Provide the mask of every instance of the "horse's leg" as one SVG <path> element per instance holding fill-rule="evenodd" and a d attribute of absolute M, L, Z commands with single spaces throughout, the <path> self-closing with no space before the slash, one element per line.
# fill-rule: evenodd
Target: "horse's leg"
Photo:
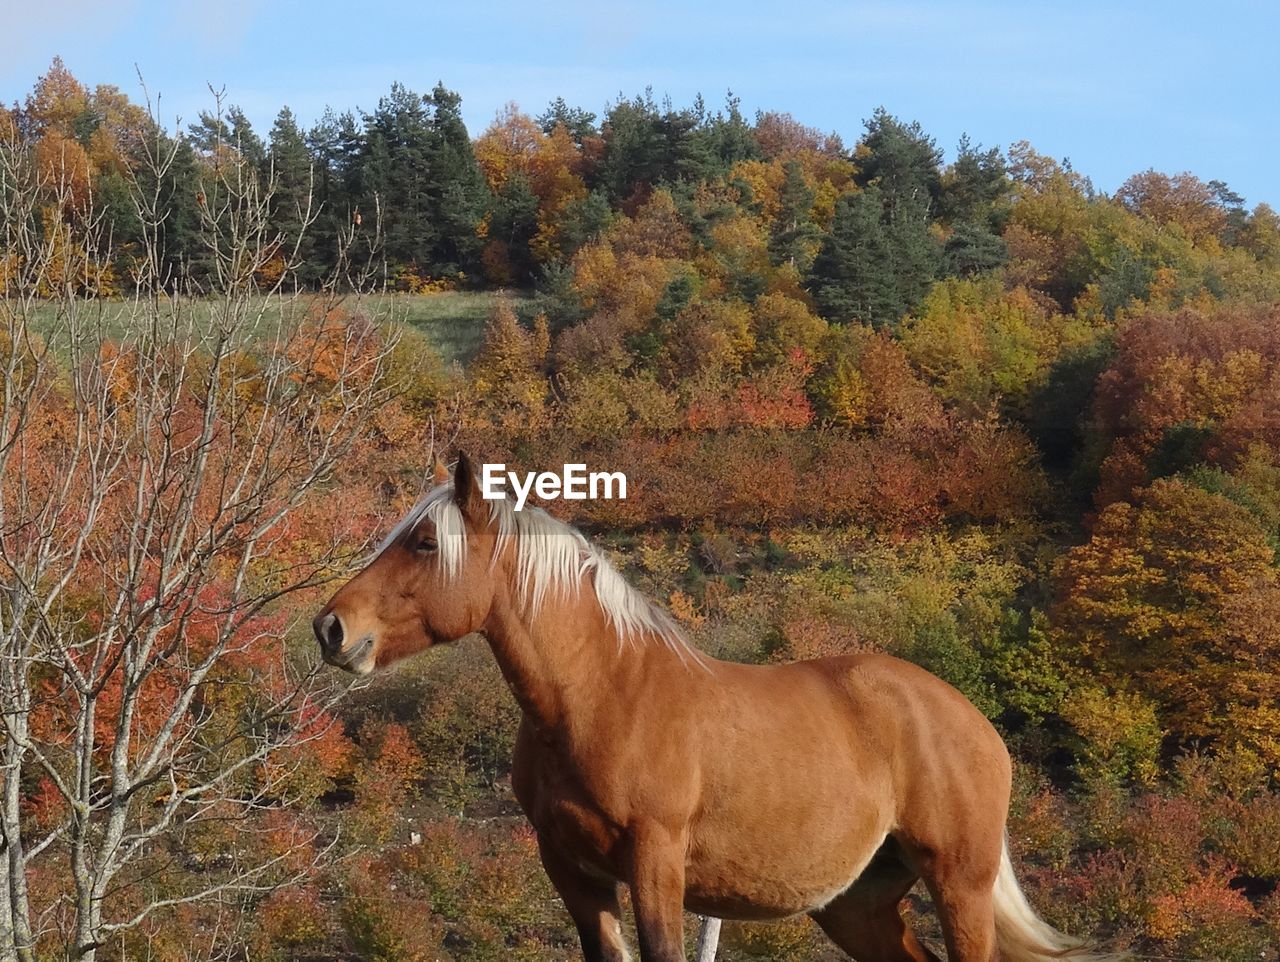
<path fill-rule="evenodd" d="M 922 874 L 932 896 L 940 921 L 950 962 L 997 962 L 997 949 L 994 909 L 994 886 L 1000 862 L 1002 835 L 992 847 L 985 833 L 976 833 L 955 846 L 951 851 L 921 853 Z"/>
<path fill-rule="evenodd" d="M 622 934 L 620 912 L 616 884 L 592 878 L 584 874 L 558 852 L 544 844 L 540 837 L 539 848 L 541 859 L 548 876 L 564 903 L 578 931 L 585 962 L 628 962 L 629 956 Z"/>
<path fill-rule="evenodd" d="M 632 842 L 630 883 L 642 962 L 685 962 L 683 931 L 683 912 L 686 846 L 684 838 L 655 823 L 645 823 L 635 828 Z"/>
<path fill-rule="evenodd" d="M 917 874 L 892 855 L 887 848 L 882 851 L 854 885 L 822 909 L 810 914 L 834 943 L 858 962 L 939 962 L 937 956 L 921 944 L 901 916 L 900 903 L 917 879 Z"/>
<path fill-rule="evenodd" d="M 938 957 L 919 942 L 900 914 L 899 904 L 887 904 L 873 907 L 862 904 L 841 905 L 838 900 L 812 916 L 829 939 L 858 962 L 939 962 Z"/>
<path fill-rule="evenodd" d="M 997 962 L 992 884 L 977 888 L 967 885 L 950 882 L 930 886 L 938 912 L 951 962 Z"/>

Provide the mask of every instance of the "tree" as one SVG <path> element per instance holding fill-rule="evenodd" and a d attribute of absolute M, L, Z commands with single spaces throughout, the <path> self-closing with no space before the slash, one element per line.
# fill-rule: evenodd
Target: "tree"
<path fill-rule="evenodd" d="M 1218 748 L 1240 745 L 1260 754 L 1271 766 L 1280 761 L 1280 632 L 1280 580 L 1268 536 L 1250 512 L 1224 497 L 1175 479 L 1160 479 L 1138 493 L 1133 502 L 1115 502 L 1101 512 L 1088 543 L 1068 553 L 1059 574 L 1060 601 L 1053 614 L 1057 640 L 1065 652 L 1106 686 L 1140 693 L 1154 702 L 1162 725 L 1185 743 L 1201 739 Z"/>
<path fill-rule="evenodd" d="M 312 160 L 304 138 L 289 107 L 284 107 L 279 113 L 270 132 L 266 161 L 262 174 L 264 182 L 274 180 L 276 186 L 272 204 L 270 227 L 281 239 L 305 237 L 307 242 L 298 252 L 298 264 L 292 266 L 304 269 L 306 279 L 313 282 L 320 279 L 319 269 L 315 262 L 312 237 L 306 227 L 316 214 L 312 206 L 315 196 Z M 281 269 L 287 268 L 282 259 Z"/>
<path fill-rule="evenodd" d="M 937 271 L 938 251 L 927 225 L 927 201 L 918 197 L 900 199 L 890 208 L 878 187 L 873 186 L 841 198 L 836 207 L 835 221 L 812 266 L 810 287 L 822 315 L 832 321 L 856 320 L 878 327 L 895 326 L 926 292 Z"/>
<path fill-rule="evenodd" d="M 306 135 L 306 144 L 313 164 L 315 205 L 317 212 L 317 221 L 313 231 L 314 269 L 322 273 L 332 270 L 343 245 L 341 238 L 355 222 L 357 215 L 374 214 L 377 208 L 360 212 L 357 198 L 358 166 L 362 143 L 362 134 L 353 115 L 349 111 L 340 115 L 327 107 L 320 119 Z"/>
<path fill-rule="evenodd" d="M 460 97 L 438 84 L 429 95 L 420 95 L 399 84 L 393 84 L 390 94 L 380 100 L 377 109 L 365 118 L 358 158 L 352 167 L 351 203 L 367 216 L 376 209 L 382 213 L 385 233 L 385 256 L 393 271 L 406 271 L 409 276 L 447 275 L 476 270 L 483 241 L 477 234 L 490 199 L 460 114 Z"/>
<path fill-rule="evenodd" d="M 461 97 L 438 82 L 428 99 L 431 112 L 432 150 L 428 161 L 437 178 L 432 212 L 442 229 L 438 261 L 444 270 L 476 268 L 482 244 L 478 229 L 490 199 L 482 174 L 476 164 L 470 137 L 461 116 Z"/>
<path fill-rule="evenodd" d="M 598 170 L 599 181 L 615 203 L 625 200 L 640 186 L 651 187 L 671 178 L 672 168 L 668 139 L 669 130 L 664 129 L 662 116 L 653 100 L 651 90 L 630 100 L 621 99 L 608 110 L 603 129 L 605 153 Z"/>
<path fill-rule="evenodd" d="M 203 159 L 216 169 L 225 164 L 234 165 L 236 159 L 242 159 L 256 170 L 265 162 L 266 148 L 239 106 L 231 105 L 223 114 L 220 100 L 217 108 L 213 112 L 201 111 L 198 122 L 189 126 L 188 132 L 191 145 Z"/>
<path fill-rule="evenodd" d="M 1117 192 L 1116 198 L 1130 210 L 1162 227 L 1176 226 L 1194 243 L 1202 243 L 1210 238 L 1217 238 L 1227 226 L 1227 213 L 1220 202 L 1220 193 L 1190 173 L 1169 176 L 1150 169 L 1127 179 Z"/>
<path fill-rule="evenodd" d="M 1007 212 L 1003 205 L 1014 189 L 1000 148 L 983 149 L 981 145 L 974 145 L 965 134 L 958 145 L 956 159 L 940 177 L 939 216 L 950 223 L 968 222 L 985 225 L 998 231 Z"/>
<path fill-rule="evenodd" d="M 588 140 L 599 135 L 595 123 L 596 115 L 581 108 L 570 107 L 562 97 L 557 97 L 537 119 L 544 133 L 549 135 L 559 126 L 563 126 L 577 145 L 581 146 Z"/>
<path fill-rule="evenodd" d="M 941 193 L 940 163 L 942 155 L 934 140 L 925 133 L 919 123 L 905 124 L 880 107 L 865 124 L 866 132 L 854 152 L 854 159 L 858 167 L 857 183 L 863 187 L 877 186 L 891 215 L 901 203 L 924 209 L 926 217 L 931 216 Z"/>
<path fill-rule="evenodd" d="M 13 138 L 0 142 L 0 250 L 26 252 L 0 311 L 0 667 L 0 830 L 5 858 L 0 870 L 0 957 L 27 962 L 67 949 L 68 957 L 92 962 L 104 944 L 183 912 L 242 912 L 265 894 L 310 872 L 327 846 L 276 807 L 297 798 L 296 771 L 309 744 L 326 738 L 340 686 L 286 644 L 293 617 L 282 600 L 323 581 L 344 558 L 338 546 L 359 535 L 323 503 L 322 489 L 386 399 L 381 374 L 389 345 L 370 324 L 315 325 L 292 300 L 275 303 L 275 324 L 260 317 L 255 278 L 278 246 L 264 237 L 273 195 L 242 159 L 237 172 L 223 168 L 217 202 L 200 208 L 209 276 L 221 284 L 206 302 L 170 295 L 160 225 L 165 220 L 163 183 L 179 149 L 170 140 L 134 193 L 142 247 L 137 279 L 148 295 L 109 307 L 70 283 L 53 287 L 57 318 L 38 335 L 29 328 L 54 251 L 68 254 L 77 277 L 94 278 L 107 269 L 107 235 L 93 210 L 41 226 L 37 211 L 66 194 L 70 184 L 33 177 L 34 153 Z M 226 831 L 272 808 L 279 833 Z"/>
<path fill-rule="evenodd" d="M 1010 213 L 1009 198 L 1014 188 L 999 148 L 985 150 L 973 145 L 965 135 L 959 145 L 956 160 L 941 176 L 938 216 L 952 227 L 945 243 L 944 254 L 948 273 L 960 276 L 968 276 L 992 270 L 1002 265 L 1008 257 L 1001 235 Z"/>
<path fill-rule="evenodd" d="M 48 71 L 36 83 L 32 91 L 25 100 L 23 114 L 30 133 L 39 136 L 51 130 L 69 138 L 76 138 L 79 132 L 77 127 L 89 108 L 89 92 L 72 74 L 60 57 L 54 56 Z"/>
<path fill-rule="evenodd" d="M 784 164 L 784 178 L 778 194 L 778 211 L 773 223 L 769 247 L 775 263 L 787 263 L 803 274 L 808 271 L 816 254 L 821 234 L 811 215 L 816 194 L 806 182 L 800 163 L 791 159 Z"/>
<path fill-rule="evenodd" d="M 489 280 L 500 284 L 526 283 L 533 278 L 537 263 L 571 254 L 582 242 L 574 243 L 575 219 L 569 209 L 587 198 L 586 188 L 580 173 L 584 166 L 584 156 L 563 124 L 557 124 L 547 134 L 530 118 L 509 103 L 475 143 L 475 154 L 494 198 L 484 257 Z"/>
<path fill-rule="evenodd" d="M 1256 444 L 1275 452 L 1280 434 L 1280 396 L 1274 388 L 1280 375 L 1280 333 L 1274 308 L 1222 307 L 1212 311 L 1150 312 L 1136 318 L 1119 334 L 1114 362 L 1098 379 L 1093 410 L 1094 438 L 1102 460 L 1100 485 L 1095 498 L 1099 505 L 1128 498 L 1129 492 L 1161 474 L 1172 474 L 1202 462 L 1232 471 Z"/>
<path fill-rule="evenodd" d="M 1006 412 L 1026 416 L 1030 397 L 1042 386 L 1054 361 L 1065 350 L 1090 342 L 1094 335 L 1087 327 L 1050 309 L 1043 296 L 1035 297 L 1022 287 L 1008 292 L 996 277 L 962 281 L 951 278 L 937 283 L 913 314 L 903 324 L 902 347 L 935 386 L 941 396 L 970 415 L 978 415 L 999 405 Z"/>

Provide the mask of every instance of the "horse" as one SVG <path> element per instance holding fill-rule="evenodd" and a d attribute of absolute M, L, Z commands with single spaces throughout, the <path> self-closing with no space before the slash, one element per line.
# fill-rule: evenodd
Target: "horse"
<path fill-rule="evenodd" d="M 670 614 L 635 589 L 582 533 L 535 507 L 516 512 L 509 500 L 484 499 L 473 462 L 460 454 L 452 477 L 437 470 L 436 486 L 396 525 L 364 568 L 336 592 L 312 623 L 324 661 L 360 676 L 477 631 L 486 639 L 522 714 L 513 760 L 513 792 L 535 831 L 542 865 L 576 926 L 585 962 L 622 962 L 629 958 L 620 923 L 619 884 L 629 885 L 642 962 L 684 962 L 683 910 L 733 920 L 768 920 L 808 913 L 838 947 L 859 962 L 940 962 L 904 921 L 900 903 L 920 878 L 933 897 L 950 962 L 1103 962 L 1116 959 L 1055 931 L 1032 910 L 1015 877 L 1005 837 L 1012 764 L 999 732 L 960 692 L 922 668 L 883 654 L 861 654 L 761 666 L 718 661 L 692 646 Z"/>

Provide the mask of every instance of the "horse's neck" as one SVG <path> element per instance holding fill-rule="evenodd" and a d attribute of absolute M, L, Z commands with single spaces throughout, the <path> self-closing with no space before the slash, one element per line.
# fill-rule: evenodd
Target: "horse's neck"
<path fill-rule="evenodd" d="M 620 692 L 638 683 L 655 646 L 642 644 L 621 646 L 590 588 L 585 586 L 574 598 L 549 598 L 541 611 L 531 617 L 505 593 L 499 594 L 484 631 L 505 678 L 526 716 L 543 732 L 586 730 L 604 703 L 617 698 Z"/>

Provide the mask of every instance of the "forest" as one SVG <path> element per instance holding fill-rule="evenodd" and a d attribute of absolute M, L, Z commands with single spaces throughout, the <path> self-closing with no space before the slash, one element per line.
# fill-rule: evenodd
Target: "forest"
<path fill-rule="evenodd" d="M 627 474 L 628 498 L 545 504 L 603 546 L 628 579 L 669 608 L 695 644 L 722 659 L 762 662 L 881 650 L 923 665 L 964 692 L 1002 732 L 1016 761 L 1009 841 L 1030 901 L 1058 928 L 1157 960 L 1280 960 L 1280 214 L 1192 173 L 1135 172 L 1113 195 L 1029 144 L 939 146 L 920 125 L 875 108 L 850 143 L 784 115 L 621 95 L 600 116 L 559 99 L 534 115 L 510 104 L 481 132 L 467 130 L 456 92 L 394 85 L 371 112 L 330 110 L 306 130 L 286 106 L 266 132 L 222 98 L 180 129 L 113 86 L 84 84 L 58 59 L 21 99 L 0 108 L 0 656 L 0 960 L 43 960 L 576 960 L 580 951 L 511 792 L 509 767 L 519 712 L 481 639 L 470 638 L 358 684 L 319 663 L 309 618 L 423 491 L 430 459 L 459 449 L 524 473 L 575 463 Z M 838 959 L 809 920 L 724 926 L 725 962 Z M 917 929 L 939 942 L 923 890 L 911 903 Z"/>

